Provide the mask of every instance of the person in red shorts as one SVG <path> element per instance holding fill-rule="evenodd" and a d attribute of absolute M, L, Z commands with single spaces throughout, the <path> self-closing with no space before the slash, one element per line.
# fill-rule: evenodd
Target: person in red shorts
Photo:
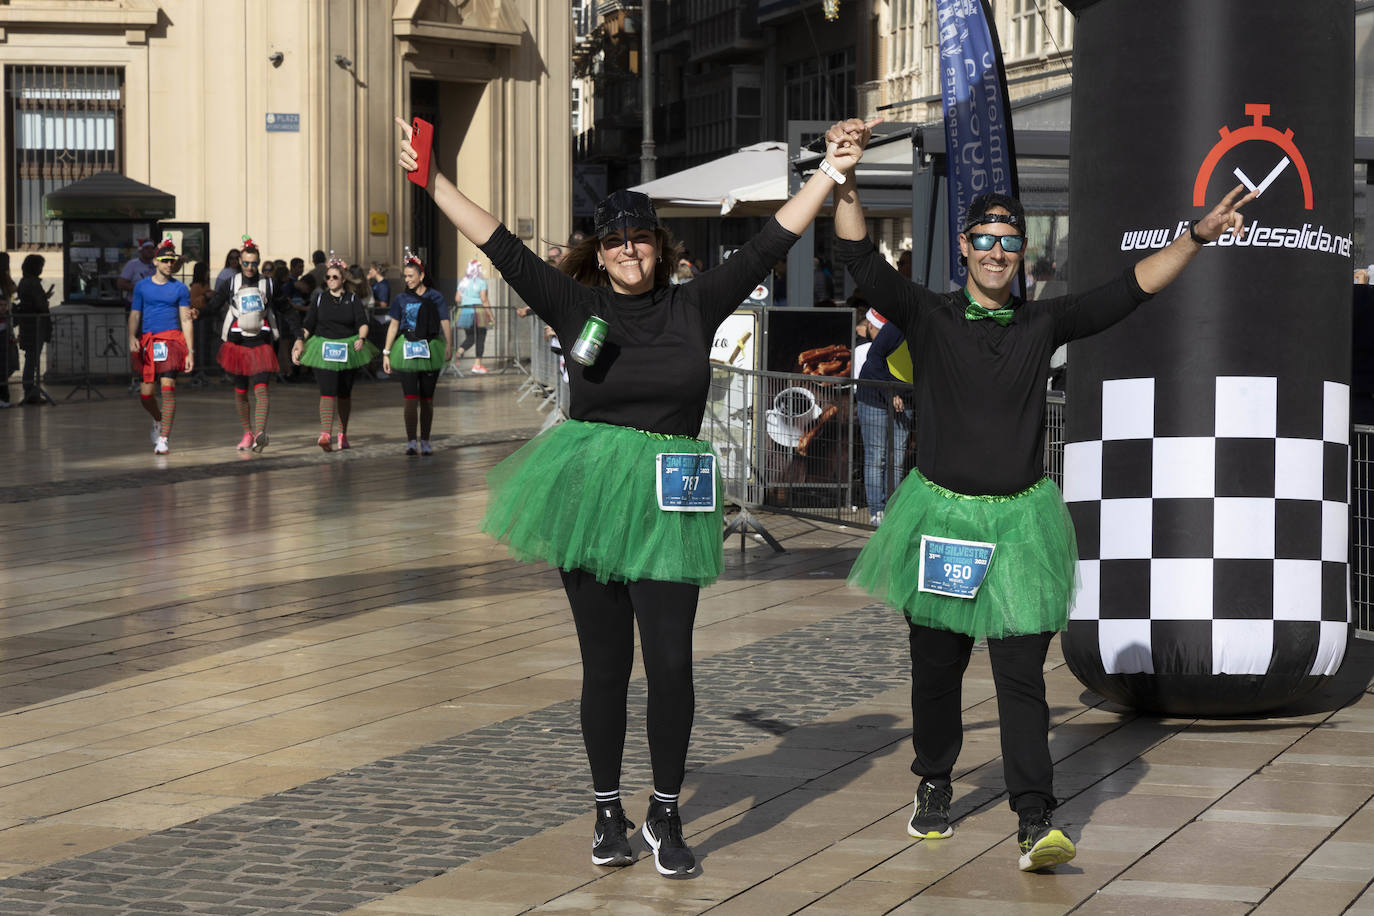
<path fill-rule="evenodd" d="M 231 376 L 235 389 L 235 402 L 242 432 L 237 450 L 261 452 L 269 442 L 266 427 L 270 403 L 269 394 L 270 380 L 280 370 L 275 344 L 280 335 L 270 311 L 274 292 L 271 278 L 261 275 L 261 254 L 252 239 L 244 235 L 240 256 L 240 271 L 225 278 L 218 286 L 210 301 L 211 310 L 227 306 L 221 333 L 222 342 L 217 355 L 218 362 Z M 253 395 L 251 411 L 249 397 L 250 388 Z"/>
<path fill-rule="evenodd" d="M 140 393 L 142 406 L 154 420 L 151 433 L 155 454 L 167 454 L 175 411 L 176 375 L 182 371 L 192 371 L 195 359 L 186 342 L 193 338 L 188 286 L 173 277 L 179 258 L 172 240 L 166 238 L 158 247 L 154 256 L 155 272 L 134 285 L 129 322 L 129 349 L 134 372 L 141 377 Z M 160 406 L 155 393 L 159 381 L 163 398 Z"/>

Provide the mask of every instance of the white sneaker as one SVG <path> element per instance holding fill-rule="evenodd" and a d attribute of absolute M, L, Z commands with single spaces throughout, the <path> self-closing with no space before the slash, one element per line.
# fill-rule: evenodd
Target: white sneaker
<path fill-rule="evenodd" d="M 161 435 L 161 425 L 159 420 L 154 419 L 152 422 L 152 426 L 150 432 L 150 440 L 155 446 L 163 438 Z"/>
<path fill-rule="evenodd" d="M 154 447 L 154 454 L 165 454 L 169 453 L 169 447 L 167 438 L 159 436 L 156 440 Z"/>
<path fill-rule="evenodd" d="M 11 402 L 0 400 L 0 409 L 6 409 L 12 407 L 13 405 Z"/>
<path fill-rule="evenodd" d="M 429 456 L 433 454 L 433 448 L 428 440 L 419 440 L 419 451 L 421 456 Z"/>

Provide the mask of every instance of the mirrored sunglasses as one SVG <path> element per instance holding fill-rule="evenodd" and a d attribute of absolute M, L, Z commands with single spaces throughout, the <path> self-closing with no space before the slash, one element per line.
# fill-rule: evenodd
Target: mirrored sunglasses
<path fill-rule="evenodd" d="M 1021 251 L 1025 243 L 1025 237 L 1020 235 L 998 235 L 990 233 L 969 233 L 968 238 L 973 248 L 980 251 L 990 251 L 999 241 L 1004 252 L 1013 253 Z"/>

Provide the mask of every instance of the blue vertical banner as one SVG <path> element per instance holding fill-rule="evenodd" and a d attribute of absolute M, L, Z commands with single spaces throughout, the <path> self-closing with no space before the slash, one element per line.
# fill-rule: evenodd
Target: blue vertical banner
<path fill-rule="evenodd" d="M 986 0 L 936 0 L 940 45 L 940 72 L 946 140 L 950 242 L 950 276 L 953 287 L 964 286 L 967 270 L 959 261 L 958 237 L 965 212 L 973 199 L 982 193 L 997 192 L 1017 197 L 1018 191 L 1009 101 L 1006 94 L 1002 55 Z"/>

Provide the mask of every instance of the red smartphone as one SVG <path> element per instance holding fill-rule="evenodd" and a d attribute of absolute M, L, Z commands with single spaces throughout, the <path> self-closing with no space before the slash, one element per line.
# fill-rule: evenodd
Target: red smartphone
<path fill-rule="evenodd" d="M 413 183 L 423 188 L 427 187 L 430 167 L 433 138 L 433 125 L 419 117 L 415 117 L 413 121 L 411 143 L 416 155 L 417 167 L 414 171 L 407 173 L 407 178 Z"/>

